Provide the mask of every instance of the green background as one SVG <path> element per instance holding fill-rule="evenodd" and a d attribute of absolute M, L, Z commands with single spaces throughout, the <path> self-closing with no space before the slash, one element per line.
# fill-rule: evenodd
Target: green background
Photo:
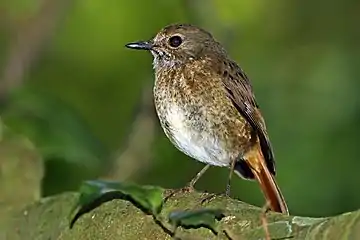
<path fill-rule="evenodd" d="M 179 1 L 159 0 L 126 1 L 120 0 L 96 1 L 14 0 L 0 1 L 0 81 L 4 81 L 10 56 L 19 41 L 27 44 L 32 34 L 22 35 L 18 32 L 36 32 L 30 27 L 36 17 L 42 14 L 44 4 L 55 4 L 59 12 L 45 16 L 46 22 L 56 22 L 46 41 L 32 47 L 37 49 L 21 79 L 21 84 L 6 90 L 10 94 L 2 96 L 1 117 L 10 129 L 29 137 L 43 157 L 46 168 L 43 183 L 43 195 L 50 195 L 64 191 L 77 189 L 81 180 L 99 178 L 133 181 L 138 183 L 159 185 L 168 188 L 182 187 L 204 166 L 185 156 L 173 147 L 162 132 L 154 115 L 154 130 L 150 143 L 142 140 L 150 133 L 146 131 L 132 143 L 131 151 L 143 151 L 143 144 L 150 145 L 140 157 L 145 159 L 135 159 L 123 153 L 127 152 L 144 87 L 153 86 L 152 56 L 144 52 L 135 52 L 125 48 L 125 44 L 132 41 L 150 39 L 164 26 L 176 22 L 196 24 L 208 30 L 226 47 L 232 58 L 238 62 L 251 78 L 259 104 L 265 118 L 277 161 L 277 179 L 289 206 L 290 212 L 298 215 L 327 216 L 360 208 L 359 171 L 360 97 L 358 93 L 360 88 L 360 27 L 359 2 L 354 0 L 335 1 L 313 0 L 296 1 L 280 0 L 271 1 L 259 0 L 197 0 Z M 261 206 L 263 199 L 256 182 L 233 179 L 232 194 L 244 201 Z M 215 192 L 224 191 L 228 169 L 211 168 L 197 185 L 197 189 Z M 119 163 L 124 170 L 118 169 L 116 174 L 109 174 Z M 127 165 L 132 166 L 131 174 L 126 173 Z M 148 129 L 153 127 L 149 122 Z"/>

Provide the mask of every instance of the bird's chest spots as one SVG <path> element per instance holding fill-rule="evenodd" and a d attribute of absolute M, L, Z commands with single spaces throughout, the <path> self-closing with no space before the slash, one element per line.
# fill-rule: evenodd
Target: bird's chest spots
<path fill-rule="evenodd" d="M 201 107 L 195 107 L 187 110 L 176 104 L 173 103 L 169 104 L 164 113 L 165 117 L 162 123 L 165 133 L 177 148 L 186 154 L 200 161 L 214 165 L 224 166 L 228 166 L 228 158 L 222 143 L 206 124 L 206 119 L 202 110 Z M 220 160 L 225 160 L 224 162 Z"/>

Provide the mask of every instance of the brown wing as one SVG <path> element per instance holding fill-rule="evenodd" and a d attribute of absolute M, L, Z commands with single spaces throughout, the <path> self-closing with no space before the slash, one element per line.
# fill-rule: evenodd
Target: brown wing
<path fill-rule="evenodd" d="M 275 175 L 275 167 L 274 156 L 270 142 L 268 136 L 264 120 L 260 112 L 253 93 L 251 84 L 248 78 L 245 73 L 235 62 L 229 61 L 225 61 L 221 64 L 222 68 L 223 82 L 227 90 L 229 97 L 236 108 L 239 112 L 250 124 L 254 130 L 257 134 L 259 138 L 261 149 L 266 161 L 267 166 L 270 172 Z"/>

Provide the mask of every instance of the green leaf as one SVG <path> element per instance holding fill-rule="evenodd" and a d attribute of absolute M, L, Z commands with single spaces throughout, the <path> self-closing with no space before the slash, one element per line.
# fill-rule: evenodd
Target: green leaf
<path fill-rule="evenodd" d="M 80 188 L 80 197 L 74 209 L 79 209 L 73 218 L 69 226 L 72 227 L 76 220 L 82 215 L 90 211 L 105 202 L 115 199 L 123 199 L 131 202 L 140 209 L 147 214 L 150 214 L 156 217 L 161 211 L 163 203 L 163 194 L 164 190 L 162 188 L 154 186 L 142 186 L 131 183 L 96 180 L 84 182 Z"/>
<path fill-rule="evenodd" d="M 204 227 L 209 229 L 215 234 L 217 234 L 216 225 L 216 220 L 222 220 L 220 219 L 224 217 L 223 211 L 219 209 L 208 209 L 204 208 L 204 209 L 193 210 L 183 211 L 174 211 L 169 214 L 169 221 L 172 226 L 176 228 L 180 226 L 186 228 L 197 228 Z"/>

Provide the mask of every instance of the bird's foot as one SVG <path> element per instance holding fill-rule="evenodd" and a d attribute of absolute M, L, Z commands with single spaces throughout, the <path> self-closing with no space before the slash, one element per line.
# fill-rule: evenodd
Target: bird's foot
<path fill-rule="evenodd" d="M 230 197 L 231 188 L 230 181 L 229 181 L 226 186 L 226 188 L 225 192 L 215 193 L 208 194 L 208 196 L 206 196 L 203 200 L 202 198 L 201 204 L 203 204 L 209 202 L 215 198 L 218 197 Z"/>
<path fill-rule="evenodd" d="M 201 201 L 201 204 L 204 204 L 209 202 L 218 197 L 230 197 L 230 196 L 227 192 L 226 190 L 226 192 L 214 193 L 207 193 L 207 197 L 206 195 Z"/>
<path fill-rule="evenodd" d="M 164 199 L 164 203 L 165 202 L 178 193 L 190 193 L 195 191 L 194 185 L 193 187 L 190 183 L 189 185 L 188 185 L 184 187 L 179 189 L 175 189 L 167 190 L 167 193 Z"/>
<path fill-rule="evenodd" d="M 180 189 L 181 192 L 189 192 L 187 193 L 191 192 L 194 192 L 195 190 L 194 186 L 191 184 L 188 185 Z"/>
<path fill-rule="evenodd" d="M 230 181 L 226 186 L 225 196 L 226 195 L 228 197 L 230 197 L 231 188 Z"/>

